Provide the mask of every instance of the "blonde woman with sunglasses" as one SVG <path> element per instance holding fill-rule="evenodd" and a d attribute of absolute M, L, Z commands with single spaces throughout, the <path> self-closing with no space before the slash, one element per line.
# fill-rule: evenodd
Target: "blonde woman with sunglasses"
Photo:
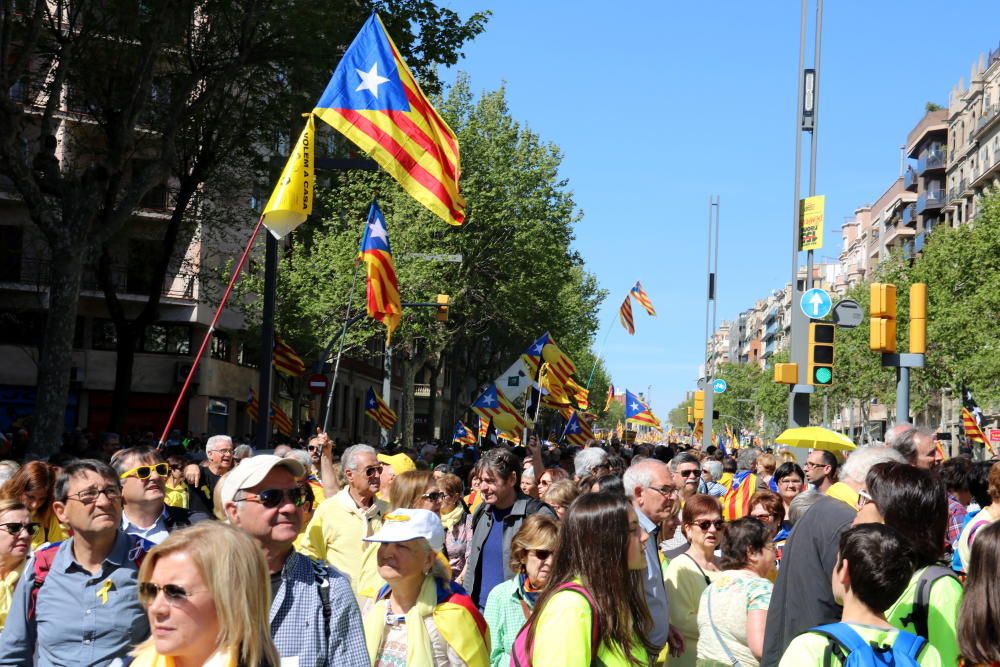
<path fill-rule="evenodd" d="M 0 630 L 2 630 L 11 606 L 15 587 L 20 578 L 30 551 L 32 538 L 39 530 L 39 524 L 32 521 L 27 507 L 17 499 L 0 500 Z"/>
<path fill-rule="evenodd" d="M 205 522 L 173 534 L 146 555 L 139 572 L 139 597 L 147 613 L 152 636 L 132 651 L 130 657 L 116 664 L 136 667 L 278 667 L 280 660 L 272 640 L 269 624 L 271 597 L 270 577 L 263 552 L 249 535 L 219 522 Z"/>

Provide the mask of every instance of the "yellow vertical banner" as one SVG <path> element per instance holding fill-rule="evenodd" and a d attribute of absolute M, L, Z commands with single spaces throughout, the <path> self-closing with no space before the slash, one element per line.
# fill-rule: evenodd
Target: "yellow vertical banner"
<path fill-rule="evenodd" d="M 264 224 L 277 239 L 281 239 L 306 220 L 312 211 L 313 201 L 313 187 L 315 175 L 313 161 L 314 129 L 314 116 L 306 113 L 307 121 L 264 210 Z"/>
<path fill-rule="evenodd" d="M 824 226 L 825 194 L 804 198 L 800 204 L 800 223 L 799 250 L 804 251 L 821 249 L 823 245 Z"/>

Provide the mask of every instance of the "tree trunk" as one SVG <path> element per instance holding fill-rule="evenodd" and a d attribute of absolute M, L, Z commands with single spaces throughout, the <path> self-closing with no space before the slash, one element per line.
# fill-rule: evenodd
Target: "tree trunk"
<path fill-rule="evenodd" d="M 431 434 L 432 439 L 444 438 L 446 429 L 441 424 L 442 401 L 438 399 L 438 389 L 445 358 L 443 353 L 439 352 L 431 355 L 431 371 L 429 381 L 430 392 L 429 401 L 429 410 Z"/>
<path fill-rule="evenodd" d="M 54 247 L 50 265 L 48 310 L 39 361 L 35 413 L 35 422 L 28 449 L 28 458 L 45 459 L 59 452 L 65 430 L 65 414 L 68 398 L 73 355 L 73 344 L 85 253 L 82 247 L 72 247 L 72 240 L 64 238 L 65 242 Z"/>
<path fill-rule="evenodd" d="M 139 335 L 134 326 L 128 325 L 116 327 L 116 357 L 115 380 L 108 431 L 121 433 L 128 413 L 128 406 L 135 358 L 136 342 Z"/>
<path fill-rule="evenodd" d="M 404 355 L 402 363 L 402 378 L 403 382 L 401 402 L 402 422 L 401 434 L 403 447 L 410 450 L 413 446 L 414 414 L 414 400 L 415 380 L 420 364 Z"/>

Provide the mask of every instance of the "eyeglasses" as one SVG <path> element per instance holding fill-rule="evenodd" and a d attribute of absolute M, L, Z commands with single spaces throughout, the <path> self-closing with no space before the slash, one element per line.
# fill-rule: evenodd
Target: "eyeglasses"
<path fill-rule="evenodd" d="M 775 515 L 768 513 L 759 514 L 753 513 L 755 514 L 751 514 L 751 517 L 765 523 L 771 522 Z"/>
<path fill-rule="evenodd" d="M 120 479 L 125 479 L 134 475 L 140 480 L 148 480 L 154 470 L 159 477 L 167 476 L 170 466 L 166 463 L 159 463 L 152 466 L 148 465 L 144 465 L 136 467 L 125 472 L 120 475 Z"/>
<path fill-rule="evenodd" d="M 246 492 L 243 497 L 235 500 L 242 500 L 260 503 L 264 508 L 273 509 L 282 505 L 286 499 L 296 507 L 300 507 L 304 505 L 306 501 L 306 496 L 304 491 L 298 487 L 290 489 L 267 489 L 257 493 L 252 493 Z"/>
<path fill-rule="evenodd" d="M 27 531 L 29 536 L 34 536 L 37 532 L 40 526 L 40 524 L 32 522 L 24 523 L 10 522 L 12 523 L 4 523 L 0 524 L 0 529 L 16 537 L 23 531 Z"/>
<path fill-rule="evenodd" d="M 528 552 L 533 554 L 538 560 L 543 561 L 548 560 L 553 554 L 553 550 L 536 549 L 532 549 Z"/>
<path fill-rule="evenodd" d="M 370 466 L 364 470 L 365 477 L 373 477 L 379 475 L 383 472 L 383 465 L 373 465 L 375 466 Z"/>
<path fill-rule="evenodd" d="M 869 503 L 874 501 L 871 496 L 867 491 L 862 489 L 858 491 L 858 498 L 856 506 L 859 510 Z"/>
<path fill-rule="evenodd" d="M 90 488 L 75 494 L 69 494 L 66 498 L 75 499 L 84 504 L 88 505 L 96 503 L 100 495 L 104 494 L 109 501 L 116 502 L 121 499 L 121 492 L 119 488 L 115 486 L 108 486 L 102 489 Z"/>
<path fill-rule="evenodd" d="M 784 478 L 776 482 L 781 485 L 785 485 L 802 484 L 803 482 L 800 478 Z"/>
<path fill-rule="evenodd" d="M 678 473 L 681 477 L 696 477 L 701 475 L 702 471 L 699 469 L 693 469 L 691 470 L 683 471 L 679 470 Z"/>
<path fill-rule="evenodd" d="M 444 498 L 447 495 L 439 491 L 435 491 L 426 493 L 421 496 L 424 499 L 430 500 L 433 503 L 441 502 Z"/>
<path fill-rule="evenodd" d="M 181 586 L 174 584 L 157 585 L 150 582 L 141 582 L 138 587 L 138 595 L 141 603 L 146 606 L 150 606 L 155 600 L 160 591 L 162 591 L 168 604 L 173 607 L 187 600 L 189 596 L 202 591 L 188 591 Z"/>
<path fill-rule="evenodd" d="M 819 467 L 830 467 L 829 464 L 820 463 L 816 463 L 808 461 L 804 463 L 803 467 L 807 469 Z"/>
<path fill-rule="evenodd" d="M 306 448 L 308 452 L 314 452 L 318 451 L 322 448 L 321 447 L 314 445 L 308 445 Z"/>
<path fill-rule="evenodd" d="M 217 453 L 221 455 L 228 455 L 232 456 L 234 451 L 233 449 L 212 449 L 214 450 L 209 450 L 216 453 Z"/>
<path fill-rule="evenodd" d="M 709 527 L 714 526 L 717 530 L 721 530 L 725 527 L 725 522 L 722 518 L 717 520 L 705 520 L 690 522 L 689 525 L 693 525 L 699 527 L 703 531 L 707 531 Z"/>
<path fill-rule="evenodd" d="M 666 497 L 677 495 L 678 491 L 676 487 L 661 487 L 649 486 L 648 489 L 655 491 Z"/>

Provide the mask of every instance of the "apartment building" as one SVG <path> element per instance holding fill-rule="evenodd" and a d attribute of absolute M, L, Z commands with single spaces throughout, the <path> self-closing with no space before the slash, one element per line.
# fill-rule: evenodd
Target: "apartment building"
<path fill-rule="evenodd" d="M 907 136 L 906 155 L 916 161 L 916 169 L 910 164 L 904 175 L 904 188 L 909 192 L 916 194 L 916 203 L 907 203 L 903 210 L 901 224 L 914 231 L 910 241 L 904 242 L 904 251 L 907 256 L 912 256 L 922 250 L 927 236 L 942 219 L 942 212 L 947 203 L 946 182 L 949 123 L 947 109 L 933 109 L 928 111 Z"/>

